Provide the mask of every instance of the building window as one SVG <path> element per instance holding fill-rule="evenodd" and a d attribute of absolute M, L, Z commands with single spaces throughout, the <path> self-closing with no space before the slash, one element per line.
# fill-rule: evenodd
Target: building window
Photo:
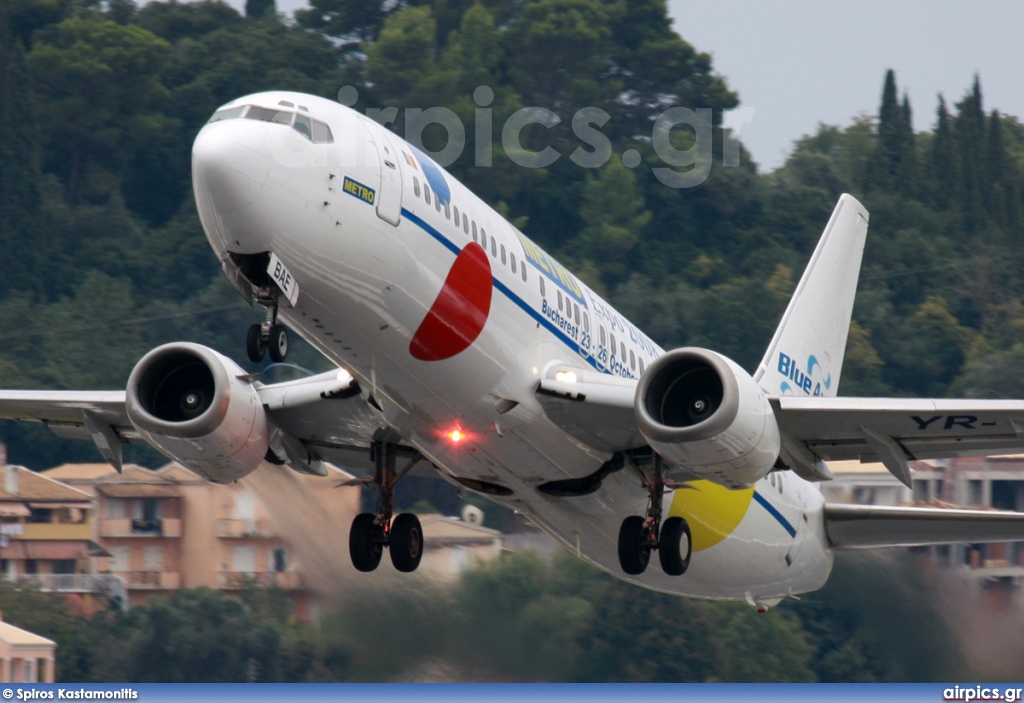
<path fill-rule="evenodd" d="M 52 522 L 53 511 L 51 509 L 39 508 L 30 508 L 30 514 L 28 520 L 29 523 L 36 523 L 47 524 Z"/>
<path fill-rule="evenodd" d="M 113 546 L 107 548 L 111 555 L 109 566 L 110 571 L 115 572 L 127 572 L 131 570 L 130 565 L 130 547 L 124 546 Z"/>
<path fill-rule="evenodd" d="M 274 572 L 281 573 L 287 570 L 286 550 L 283 548 L 274 548 L 272 551 L 272 567 Z"/>
<path fill-rule="evenodd" d="M 150 546 L 145 548 L 145 568 L 152 570 L 159 570 L 163 569 L 164 563 L 163 559 L 164 555 L 162 546 Z"/>
<path fill-rule="evenodd" d="M 104 505 L 104 517 L 108 519 L 122 519 L 128 516 L 126 500 L 121 498 L 106 498 Z"/>

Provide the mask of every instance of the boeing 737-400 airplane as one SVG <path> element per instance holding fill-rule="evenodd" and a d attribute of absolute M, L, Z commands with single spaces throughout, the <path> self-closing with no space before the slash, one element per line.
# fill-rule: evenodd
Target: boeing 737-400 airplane
<path fill-rule="evenodd" d="M 379 510 L 357 516 L 349 534 L 349 555 L 358 571 L 373 571 L 387 548 L 398 571 L 414 571 L 423 553 L 422 532 L 414 514 L 392 515 L 394 484 L 416 465 L 520 513 L 579 556 L 610 573 L 643 587 L 691 596 L 743 600 L 760 609 L 825 584 L 835 549 L 1024 539 L 1024 513 L 826 505 L 816 483 L 831 479 L 826 460 L 880 461 L 901 481 L 910 486 L 909 460 L 1007 452 L 1024 447 L 1024 401 L 836 398 L 869 217 L 856 198 L 841 197 L 761 363 L 752 375 L 715 351 L 690 347 L 665 351 L 429 157 L 364 116 L 331 101 L 287 91 L 241 97 L 218 110 L 194 140 L 193 186 L 203 229 L 234 288 L 267 310 L 266 322 L 248 330 L 249 357 L 283 359 L 289 346 L 286 325 L 337 365 L 337 371 L 266 386 L 220 353 L 193 343 L 173 343 L 154 349 L 137 362 L 124 392 L 11 391 L 0 393 L 0 416 L 44 422 L 60 434 L 91 437 L 105 458 L 120 469 L 122 443 L 144 441 L 210 481 L 228 483 L 259 469 L 324 473 L 324 460 L 369 472 L 363 482 L 380 490 Z"/>

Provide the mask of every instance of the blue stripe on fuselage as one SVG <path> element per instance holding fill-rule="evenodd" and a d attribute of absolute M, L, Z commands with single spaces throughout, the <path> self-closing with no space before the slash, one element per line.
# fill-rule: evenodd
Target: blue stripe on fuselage
<path fill-rule="evenodd" d="M 792 538 L 796 536 L 796 530 L 776 508 L 769 503 L 769 501 L 762 496 L 755 490 L 753 496 L 756 502 L 766 509 L 770 515 L 772 515 L 789 534 Z"/>

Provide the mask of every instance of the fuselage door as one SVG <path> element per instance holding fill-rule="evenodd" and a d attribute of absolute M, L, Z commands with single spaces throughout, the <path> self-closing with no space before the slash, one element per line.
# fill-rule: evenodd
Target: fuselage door
<path fill-rule="evenodd" d="M 394 145 L 395 139 L 383 128 L 375 123 L 367 121 L 364 123 L 377 149 L 381 164 L 381 179 L 380 188 L 376 202 L 376 210 L 379 217 L 390 224 L 397 226 L 401 219 L 402 193 L 403 187 L 400 160 L 400 152 Z"/>

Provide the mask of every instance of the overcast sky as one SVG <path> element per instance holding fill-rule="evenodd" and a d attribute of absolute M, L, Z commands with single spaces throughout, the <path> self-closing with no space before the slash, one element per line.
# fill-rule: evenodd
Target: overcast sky
<path fill-rule="evenodd" d="M 975 73 L 980 74 L 986 112 L 994 108 L 1016 116 L 1024 116 L 1024 3 L 1019 0 L 989 0 L 971 3 L 960 0 L 864 0 L 843 3 L 817 0 L 668 0 L 676 31 L 699 50 L 712 54 L 714 68 L 740 96 L 741 108 L 753 108 L 753 118 L 741 130 L 743 142 L 764 171 L 780 166 L 795 140 L 816 130 L 818 123 L 846 125 L 858 114 L 877 114 L 885 69 L 894 68 L 899 89 L 909 93 L 917 131 L 930 129 L 934 122 L 938 93 L 944 94 L 950 107 L 968 91 Z M 277 0 L 279 11 L 289 13 L 308 4 L 303 0 Z M 244 0 L 227 0 L 237 8 L 244 8 Z M 736 117 L 750 115 L 749 110 L 738 112 Z"/>

